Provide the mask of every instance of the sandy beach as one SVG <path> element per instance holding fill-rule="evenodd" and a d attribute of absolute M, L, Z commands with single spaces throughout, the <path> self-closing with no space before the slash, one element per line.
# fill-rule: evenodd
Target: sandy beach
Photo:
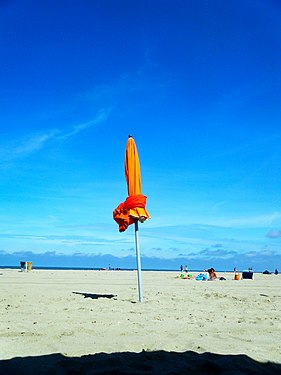
<path fill-rule="evenodd" d="M 254 274 L 254 280 L 233 280 L 232 273 L 217 273 L 227 279 L 223 281 L 202 281 L 179 279 L 179 272 L 142 272 L 143 302 L 138 302 L 137 272 L 133 271 L 80 271 L 34 270 L 27 272 L 3 268 L 0 272 L 1 294 L 0 348 L 0 373 L 49 374 L 87 373 L 100 374 L 161 373 L 170 374 L 188 370 L 195 374 L 275 374 L 281 371 L 281 295 L 280 291 L 281 275 Z"/>

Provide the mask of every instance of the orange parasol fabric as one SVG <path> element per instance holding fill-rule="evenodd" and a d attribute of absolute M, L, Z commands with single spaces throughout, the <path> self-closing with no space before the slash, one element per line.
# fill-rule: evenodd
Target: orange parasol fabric
<path fill-rule="evenodd" d="M 141 179 L 140 166 L 138 154 L 136 145 L 134 140 L 130 135 L 127 141 L 125 155 L 125 178 L 126 176 L 128 195 L 131 196 L 141 194 Z"/>
<path fill-rule="evenodd" d="M 118 223 L 120 232 L 124 232 L 128 226 L 134 223 L 135 225 L 135 232 L 136 252 L 138 276 L 139 301 L 142 302 L 141 260 L 140 257 L 138 227 L 138 221 L 143 222 L 150 217 L 145 207 L 146 203 L 146 196 L 141 194 L 141 182 L 140 165 L 136 145 L 132 137 L 130 135 L 126 145 L 125 160 L 125 175 L 127 183 L 128 192 L 128 196 L 125 201 L 119 204 L 117 208 L 113 212 L 113 218 Z"/>
<path fill-rule="evenodd" d="M 113 217 L 119 226 L 119 231 L 122 232 L 126 230 L 128 226 L 132 224 L 137 220 L 143 222 L 150 217 L 150 216 L 145 207 L 146 205 L 146 196 L 141 194 L 141 179 L 140 166 L 138 154 L 136 145 L 134 140 L 130 135 L 126 144 L 125 159 L 125 174 L 127 185 L 128 192 L 128 196 L 125 202 L 120 203 L 117 208 L 113 212 Z"/>

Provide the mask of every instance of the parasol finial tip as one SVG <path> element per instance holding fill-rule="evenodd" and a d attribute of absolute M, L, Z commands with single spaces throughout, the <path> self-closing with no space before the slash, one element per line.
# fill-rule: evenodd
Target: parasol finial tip
<path fill-rule="evenodd" d="M 128 138 L 132 138 L 132 135 L 130 134 L 129 133 Z"/>

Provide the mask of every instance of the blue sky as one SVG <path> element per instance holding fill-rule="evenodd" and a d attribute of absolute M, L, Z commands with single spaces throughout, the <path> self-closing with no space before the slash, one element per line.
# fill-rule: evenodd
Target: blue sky
<path fill-rule="evenodd" d="M 213 266 L 226 269 L 254 267 L 259 270 L 281 268 L 281 126 L 281 3 L 275 0 L 196 0 L 141 0 L 58 0 L 38 1 L 0 0 L 0 120 L 1 128 L 0 151 L 0 264 L 11 263 L 11 254 L 17 265 L 21 257 L 40 257 L 41 266 L 50 264 L 50 258 L 67 259 L 70 263 L 101 267 L 112 256 L 121 268 L 123 259 L 134 256 L 134 228 L 130 227 L 125 233 L 119 233 L 117 224 L 112 220 L 112 212 L 127 194 L 124 172 L 124 153 L 128 134 L 132 134 L 137 144 L 141 165 L 143 189 L 151 219 L 140 226 L 141 254 L 147 264 L 166 267 L 183 262 L 197 269 Z"/>

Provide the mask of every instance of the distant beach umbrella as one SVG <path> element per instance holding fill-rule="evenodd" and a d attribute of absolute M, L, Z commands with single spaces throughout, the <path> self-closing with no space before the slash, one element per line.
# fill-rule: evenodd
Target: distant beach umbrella
<path fill-rule="evenodd" d="M 138 222 L 143 222 L 149 218 L 150 216 L 146 209 L 146 196 L 142 195 L 141 190 L 141 175 L 139 159 L 136 145 L 132 136 L 129 136 L 126 146 L 125 157 L 125 175 L 127 184 L 128 196 L 124 202 L 120 203 L 113 213 L 114 220 L 118 223 L 120 232 L 125 231 L 129 225 L 135 223 L 135 236 L 136 250 L 138 274 L 139 301 L 142 302 L 141 268 L 138 228 Z"/>

